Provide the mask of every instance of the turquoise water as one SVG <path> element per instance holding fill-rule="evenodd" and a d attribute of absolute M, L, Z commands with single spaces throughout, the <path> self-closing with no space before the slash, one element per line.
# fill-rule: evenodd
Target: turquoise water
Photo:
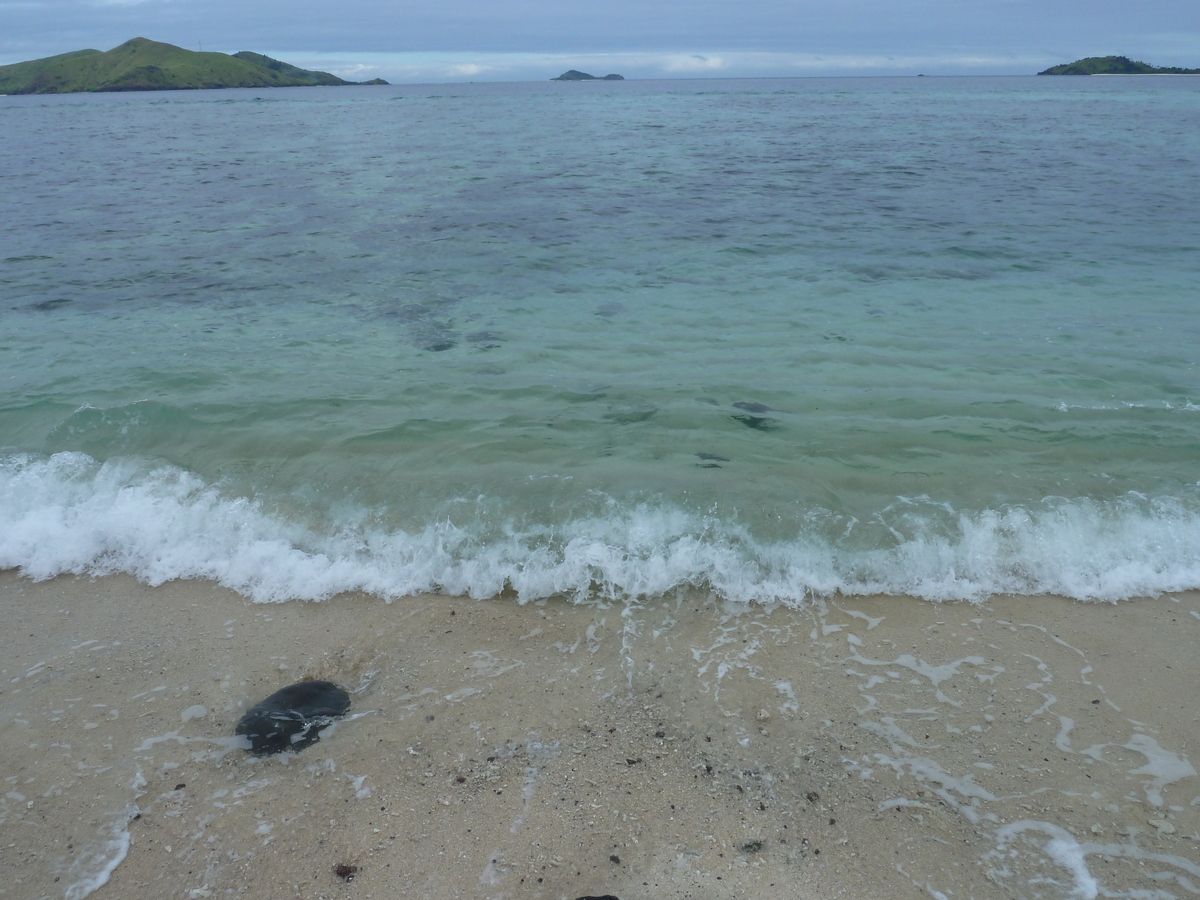
<path fill-rule="evenodd" d="M 0 98 L 0 565 L 31 574 L 128 571 L 148 580 L 209 576 L 261 600 L 319 596 L 359 587 L 389 597 L 433 589 L 479 596 L 640 598 L 694 585 L 728 599 L 800 603 L 817 594 L 889 591 L 945 600 L 1013 590 L 1106 600 L 1200 587 L 1200 385 L 1194 360 L 1200 320 L 1200 85 L 1194 78 L 821 79 L 429 86 Z"/>

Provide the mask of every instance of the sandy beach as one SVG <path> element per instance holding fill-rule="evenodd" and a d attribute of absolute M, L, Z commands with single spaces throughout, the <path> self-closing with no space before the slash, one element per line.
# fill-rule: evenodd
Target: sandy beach
<path fill-rule="evenodd" d="M 126 577 L 30 582 L 9 571 L 0 578 L 4 622 L 1 715 L 5 780 L 0 827 L 5 898 L 399 897 L 562 898 L 609 894 L 619 897 L 1185 897 L 1200 891 L 1200 784 L 1192 763 L 1200 721 L 1200 594 L 1098 606 L 1050 597 L 999 597 L 984 605 L 928 603 L 897 597 L 832 600 L 806 609 L 732 609 L 693 594 L 631 608 L 421 596 L 391 603 L 349 594 L 321 603 L 255 604 L 209 583 L 175 582 L 152 588 Z M 353 692 L 352 713 L 301 753 L 255 758 L 231 735 L 241 712 L 281 686 L 307 677 L 334 680 Z"/>

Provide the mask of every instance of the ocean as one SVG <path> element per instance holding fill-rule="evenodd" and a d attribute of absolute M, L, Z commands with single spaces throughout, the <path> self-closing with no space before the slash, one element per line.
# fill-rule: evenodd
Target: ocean
<path fill-rule="evenodd" d="M 0 776 L 0 865 L 13 898 L 292 896 L 732 898 L 1184 898 L 1200 893 L 1200 798 L 1190 753 L 1200 722 L 1200 379 L 1200 81 L 1188 78 L 976 78 L 651 81 L 323 88 L 0 97 Z M 295 679 L 333 680 L 351 691 L 351 714 L 302 752 L 254 758 L 232 732 L 244 710 Z"/>
<path fill-rule="evenodd" d="M 34 576 L 125 571 L 149 581 L 209 577 L 258 599 L 319 598 L 356 588 L 391 598 L 429 590 L 480 596 L 646 599 L 687 585 L 743 602 L 888 592 L 949 601 L 1012 591 L 1105 600 L 1200 587 L 1200 389 L 1194 356 L 1200 333 L 1200 85 L 1190 78 L 844 78 L 573 84 L 495 84 L 3 98 L 1 155 L 0 564 Z"/>

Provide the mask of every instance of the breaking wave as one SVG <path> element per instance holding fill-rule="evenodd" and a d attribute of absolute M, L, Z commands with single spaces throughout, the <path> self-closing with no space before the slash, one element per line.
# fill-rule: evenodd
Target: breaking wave
<path fill-rule="evenodd" d="M 93 575 L 128 573 L 154 586 L 173 579 L 210 579 L 260 602 L 325 599 L 345 591 L 364 591 L 389 599 L 432 591 L 483 599 L 509 593 L 521 602 L 553 596 L 632 602 L 684 588 L 704 590 L 734 602 L 780 602 L 794 606 L 829 595 L 899 594 L 940 601 L 978 601 L 996 593 L 1056 594 L 1081 600 L 1111 601 L 1200 587 L 1200 506 L 1194 499 L 1150 498 L 1133 493 L 1113 500 L 1049 498 L 1034 506 L 949 512 L 867 546 L 857 546 L 802 524 L 790 540 L 760 540 L 748 526 L 664 504 L 610 505 L 607 514 L 519 528 L 509 523 L 438 520 L 409 531 L 353 524 L 322 530 L 268 513 L 257 500 L 229 496 L 185 469 L 125 458 L 101 463 L 82 453 L 60 453 L 46 458 L 18 453 L 0 460 L 0 566 L 39 581 L 62 574 Z"/>

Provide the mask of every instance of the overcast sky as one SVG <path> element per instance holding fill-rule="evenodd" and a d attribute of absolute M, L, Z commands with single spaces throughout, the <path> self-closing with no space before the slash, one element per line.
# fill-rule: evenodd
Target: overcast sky
<path fill-rule="evenodd" d="M 1200 67 L 1200 0 L 757 0 L 284 0 L 0 0 L 0 65 L 85 48 L 107 50 L 137 35 L 189 48 L 230 52 L 252 50 L 357 80 L 379 76 L 394 82 L 542 80 L 574 67 L 600 75 L 613 71 L 634 78 L 913 74 L 1031 74 L 1050 65 L 1085 56 L 1123 54 L 1155 64 Z"/>

